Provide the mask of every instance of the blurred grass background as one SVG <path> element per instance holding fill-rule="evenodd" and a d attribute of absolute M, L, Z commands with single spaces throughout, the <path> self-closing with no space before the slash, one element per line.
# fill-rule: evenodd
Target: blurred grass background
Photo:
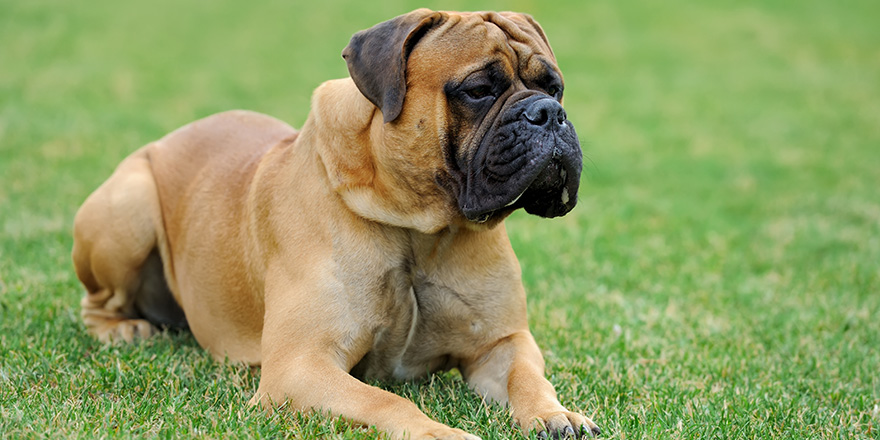
<path fill-rule="evenodd" d="M 234 107 L 262 111 L 300 127 L 307 114 L 310 93 L 321 81 L 347 75 L 340 53 L 352 33 L 414 8 L 516 10 L 531 13 L 545 28 L 566 78 L 566 108 L 580 135 L 586 164 L 578 208 L 570 215 L 551 222 L 516 213 L 507 224 L 530 294 L 530 320 L 564 404 L 592 416 L 608 438 L 880 438 L 880 47 L 880 2 L 859 0 L 844 3 L 813 0 L 668 2 L 564 1 L 463 2 L 270 1 L 251 4 L 231 1 L 76 2 L 0 0 L 0 437 L 221 437 L 374 438 L 373 432 L 327 418 L 263 413 L 246 407 L 260 372 L 212 362 L 187 334 L 170 334 L 129 347 L 104 347 L 87 337 L 78 318 L 79 287 L 69 261 L 70 227 L 75 209 L 129 152 L 191 120 Z M 504 409 L 481 403 L 453 372 L 419 383 L 381 385 L 416 401 L 430 416 L 488 438 L 519 437 Z"/>

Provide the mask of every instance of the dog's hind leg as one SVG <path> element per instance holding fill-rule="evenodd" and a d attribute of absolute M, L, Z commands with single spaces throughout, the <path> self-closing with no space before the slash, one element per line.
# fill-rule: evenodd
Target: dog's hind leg
<path fill-rule="evenodd" d="M 156 186 L 145 147 L 124 160 L 109 179 L 90 195 L 77 213 L 74 224 L 74 243 L 72 255 L 77 276 L 88 291 L 81 302 L 83 320 L 90 333 L 105 342 L 117 340 L 131 341 L 136 337 L 147 338 L 158 330 L 139 309 L 139 304 L 156 302 L 151 298 L 138 298 L 144 296 L 169 295 L 162 270 L 157 251 L 160 238 L 164 238 L 160 205 Z M 174 307 L 173 298 L 169 298 Z"/>

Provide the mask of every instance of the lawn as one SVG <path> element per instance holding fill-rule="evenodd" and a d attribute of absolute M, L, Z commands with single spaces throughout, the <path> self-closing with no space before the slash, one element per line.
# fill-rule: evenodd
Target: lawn
<path fill-rule="evenodd" d="M 0 0 L 0 437 L 327 438 L 376 438 L 377 433 L 330 418 L 278 412 L 271 415 L 245 405 L 256 389 L 260 371 L 212 361 L 187 333 L 166 334 L 131 346 L 104 346 L 87 336 L 78 316 L 81 291 L 70 262 L 72 216 L 79 205 L 132 150 L 193 119 L 236 107 L 266 112 L 299 127 L 305 119 L 311 90 L 323 80 L 347 75 L 340 53 L 353 32 L 421 5 L 441 9 L 514 9 L 532 13 L 545 28 L 566 78 L 566 108 L 580 135 L 586 161 L 578 207 L 566 217 L 550 221 L 516 213 L 507 225 L 522 265 L 532 329 L 546 357 L 548 374 L 564 404 L 592 416 L 609 439 L 677 438 L 880 438 L 880 25 L 880 3 L 869 0 L 834 2 L 818 0 L 617 2 L 612 0 L 556 2 L 376 2 L 325 0 L 305 5 L 276 1 L 249 4 L 231 1 L 76 2 Z M 483 404 L 453 370 L 418 383 L 378 384 L 413 400 L 430 416 L 488 439 L 521 438 L 503 407 Z"/>

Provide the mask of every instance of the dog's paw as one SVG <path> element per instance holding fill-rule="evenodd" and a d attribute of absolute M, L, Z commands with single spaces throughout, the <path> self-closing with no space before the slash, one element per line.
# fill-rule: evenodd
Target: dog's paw
<path fill-rule="evenodd" d="M 101 341 L 106 343 L 125 342 L 129 343 L 138 338 L 145 339 L 157 333 L 158 329 L 149 322 L 142 319 L 123 319 L 121 320 L 108 320 L 99 324 L 90 327 L 89 331 Z"/>
<path fill-rule="evenodd" d="M 410 437 L 414 440 L 481 440 L 481 438 L 463 431 L 462 430 L 444 426 L 439 428 L 432 429 L 416 436 Z"/>
<path fill-rule="evenodd" d="M 601 433 L 600 428 L 590 419 L 580 414 L 567 411 L 558 411 L 543 415 L 533 419 L 530 425 L 524 427 L 527 431 L 532 430 L 538 432 L 538 437 L 544 439 L 581 439 L 598 437 Z"/>

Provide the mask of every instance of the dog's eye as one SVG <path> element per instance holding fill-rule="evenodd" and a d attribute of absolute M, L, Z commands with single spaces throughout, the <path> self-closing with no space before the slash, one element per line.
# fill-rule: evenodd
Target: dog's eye
<path fill-rule="evenodd" d="M 562 91 L 561 87 L 557 85 L 550 85 L 547 89 L 547 93 L 551 96 L 558 98 Z"/>
<path fill-rule="evenodd" d="M 492 95 L 492 87 L 488 85 L 479 85 L 465 90 L 465 92 L 471 99 L 478 100 Z"/>

